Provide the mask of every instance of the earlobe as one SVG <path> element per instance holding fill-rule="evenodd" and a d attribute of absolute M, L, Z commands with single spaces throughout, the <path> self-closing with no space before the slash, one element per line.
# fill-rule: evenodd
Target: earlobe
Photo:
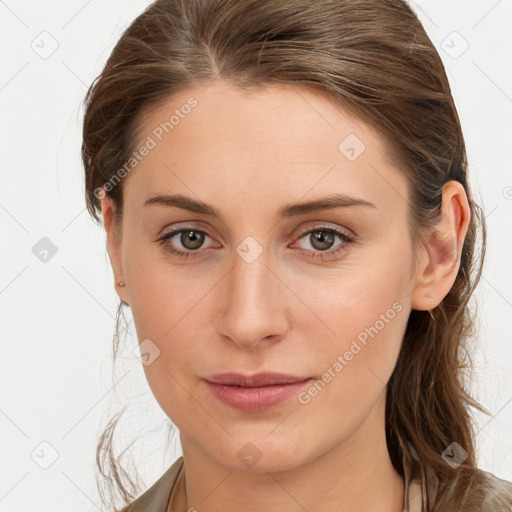
<path fill-rule="evenodd" d="M 114 275 L 114 283 L 116 291 L 124 304 L 128 305 L 127 299 L 126 285 L 122 267 L 120 246 L 120 242 L 117 235 L 118 231 L 116 224 L 115 211 L 115 205 L 111 198 L 109 198 L 107 194 L 103 193 L 100 197 L 100 203 L 104 226 L 106 231 L 107 241 L 107 248 Z"/>
<path fill-rule="evenodd" d="M 463 186 L 459 182 L 452 180 L 443 185 L 441 217 L 435 229 L 427 241 L 425 247 L 421 249 L 421 264 L 418 265 L 413 286 L 411 306 L 416 310 L 430 310 L 436 307 L 449 292 L 455 281 L 459 269 L 463 243 L 470 223 L 471 213 L 466 193 Z"/>

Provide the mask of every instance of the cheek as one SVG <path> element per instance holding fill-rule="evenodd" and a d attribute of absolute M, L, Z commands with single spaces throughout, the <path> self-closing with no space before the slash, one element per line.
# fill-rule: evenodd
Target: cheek
<path fill-rule="evenodd" d="M 209 297 L 219 279 L 218 275 L 213 273 L 204 273 L 199 277 L 195 276 L 191 266 L 188 274 L 184 267 L 172 268 L 170 264 L 159 258 L 151 257 L 136 250 L 128 250 L 124 266 L 124 273 L 130 284 L 129 302 L 134 321 L 138 341 L 149 340 L 146 344 L 159 354 L 152 364 L 142 366 L 149 384 L 157 400 L 163 405 L 162 401 L 166 402 L 164 410 L 169 413 L 184 406 L 184 402 L 190 398 L 184 389 L 190 389 L 190 375 L 196 373 L 195 365 L 205 358 L 205 347 L 208 343 L 208 334 L 204 329 L 208 311 Z"/>
<path fill-rule="evenodd" d="M 353 268 L 333 271 L 328 275 L 311 278 L 294 279 L 297 286 L 294 290 L 308 306 L 308 310 L 294 316 L 298 330 L 305 334 L 304 338 L 314 340 L 309 349 L 317 361 L 320 383 L 310 392 L 312 396 L 324 396 L 318 402 L 337 404 L 339 410 L 365 410 L 364 403 L 369 407 L 385 386 L 394 368 L 398 357 L 410 310 L 410 303 L 407 294 L 407 276 L 402 270 L 406 262 L 397 265 L 396 259 L 380 267 L 361 262 L 356 263 Z"/>
<path fill-rule="evenodd" d="M 333 306 L 333 314 L 329 324 L 336 334 L 326 336 L 321 342 L 322 348 L 312 353 L 317 361 L 315 366 L 318 370 L 317 379 L 298 396 L 298 402 L 304 406 L 303 413 L 315 419 L 315 425 L 321 423 L 326 432 L 326 439 L 336 439 L 356 430 L 368 416 L 383 393 L 396 364 L 407 321 L 407 308 L 402 305 L 400 301 L 393 301 L 393 296 L 385 290 L 381 294 L 377 293 L 358 304 L 358 297 L 353 294 L 351 301 L 340 301 L 337 308 Z"/>
<path fill-rule="evenodd" d="M 204 339 L 200 339 L 200 329 L 196 327 L 198 318 L 204 311 L 202 300 L 209 289 L 203 281 L 190 286 L 191 280 L 170 272 L 168 268 L 154 265 L 134 265 L 131 270 L 130 289 L 130 305 L 139 342 L 150 339 L 149 346 L 159 355 L 149 364 L 144 364 L 143 367 L 148 384 L 156 400 L 162 409 L 178 428 L 184 428 L 183 419 L 186 423 L 187 416 L 183 412 L 199 415 L 201 411 L 193 397 L 195 383 L 190 379 L 195 372 L 193 366 L 204 358 Z"/>
<path fill-rule="evenodd" d="M 298 300 L 290 296 L 290 303 L 295 303 L 294 320 L 303 332 L 314 330 L 326 340 L 325 346 L 334 346 L 341 351 L 352 340 L 359 338 L 363 343 L 368 336 L 368 329 L 374 326 L 384 338 L 390 333 L 397 330 L 397 320 L 401 324 L 407 305 L 407 279 L 400 266 L 386 265 L 379 267 L 367 261 L 352 261 L 344 266 L 312 273 L 296 274 L 280 272 Z"/>
<path fill-rule="evenodd" d="M 137 272 L 137 278 L 131 281 L 130 300 L 130 305 L 139 342 L 149 337 L 160 349 L 159 361 L 169 368 L 179 367 L 186 368 L 182 363 L 194 358 L 200 350 L 200 345 L 204 340 L 199 339 L 200 333 L 197 327 L 199 319 L 198 315 L 204 314 L 204 307 L 203 302 L 209 288 L 202 283 L 194 283 L 189 279 L 184 280 L 183 276 L 175 277 L 160 271 L 157 267 L 148 267 L 144 270 Z"/>
<path fill-rule="evenodd" d="M 165 259 L 165 254 L 161 248 L 156 249 L 152 247 L 144 249 L 138 247 L 134 244 L 127 243 L 123 265 L 124 274 L 129 284 L 129 304 L 132 311 L 139 338 L 152 336 L 158 339 L 166 338 L 172 335 L 174 331 L 189 314 L 193 314 L 194 305 L 199 302 L 203 294 L 202 290 L 208 283 L 199 282 L 194 276 L 192 268 L 188 274 L 184 266 L 174 266 Z"/>

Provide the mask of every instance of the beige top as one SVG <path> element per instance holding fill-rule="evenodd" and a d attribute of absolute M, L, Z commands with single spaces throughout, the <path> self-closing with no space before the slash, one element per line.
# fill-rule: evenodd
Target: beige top
<path fill-rule="evenodd" d="M 158 480 L 122 512 L 178 512 L 173 510 L 172 501 L 172 497 L 173 490 L 177 488 L 178 479 L 183 473 L 183 458 L 181 455 L 172 465 Z M 409 485 L 407 477 L 405 480 L 404 507 L 403 512 L 421 512 L 421 486 L 419 480 L 412 480 Z"/>

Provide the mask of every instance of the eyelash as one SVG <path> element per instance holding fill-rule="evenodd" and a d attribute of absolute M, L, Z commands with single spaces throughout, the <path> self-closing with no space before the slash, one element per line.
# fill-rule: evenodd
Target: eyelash
<path fill-rule="evenodd" d="M 337 248 L 332 250 L 322 251 L 315 251 L 305 250 L 313 259 L 318 258 L 322 259 L 333 258 L 342 252 L 347 251 L 355 240 L 354 237 L 334 228 L 325 226 L 318 226 L 314 228 L 301 233 L 297 240 L 304 238 L 305 236 L 316 232 L 320 232 L 337 235 L 344 242 Z M 170 232 L 158 239 L 156 241 L 165 246 L 165 249 L 174 254 L 180 257 L 187 258 L 192 254 L 199 252 L 199 250 L 193 251 L 182 251 L 178 250 L 166 243 L 170 239 L 183 232 L 190 231 L 202 234 L 212 238 L 208 233 L 202 230 L 194 228 L 190 226 L 181 228 Z"/>

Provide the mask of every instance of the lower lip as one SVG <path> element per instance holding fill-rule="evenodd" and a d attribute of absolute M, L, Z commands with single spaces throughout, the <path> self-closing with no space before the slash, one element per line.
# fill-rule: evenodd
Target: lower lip
<path fill-rule="evenodd" d="M 299 393 L 302 388 L 314 379 L 308 379 L 303 381 L 288 384 L 284 384 L 256 387 L 248 387 L 232 386 L 213 383 L 209 381 L 205 381 L 208 386 L 215 396 L 222 402 L 237 409 L 253 412 L 265 410 L 274 406 L 278 405 Z"/>

